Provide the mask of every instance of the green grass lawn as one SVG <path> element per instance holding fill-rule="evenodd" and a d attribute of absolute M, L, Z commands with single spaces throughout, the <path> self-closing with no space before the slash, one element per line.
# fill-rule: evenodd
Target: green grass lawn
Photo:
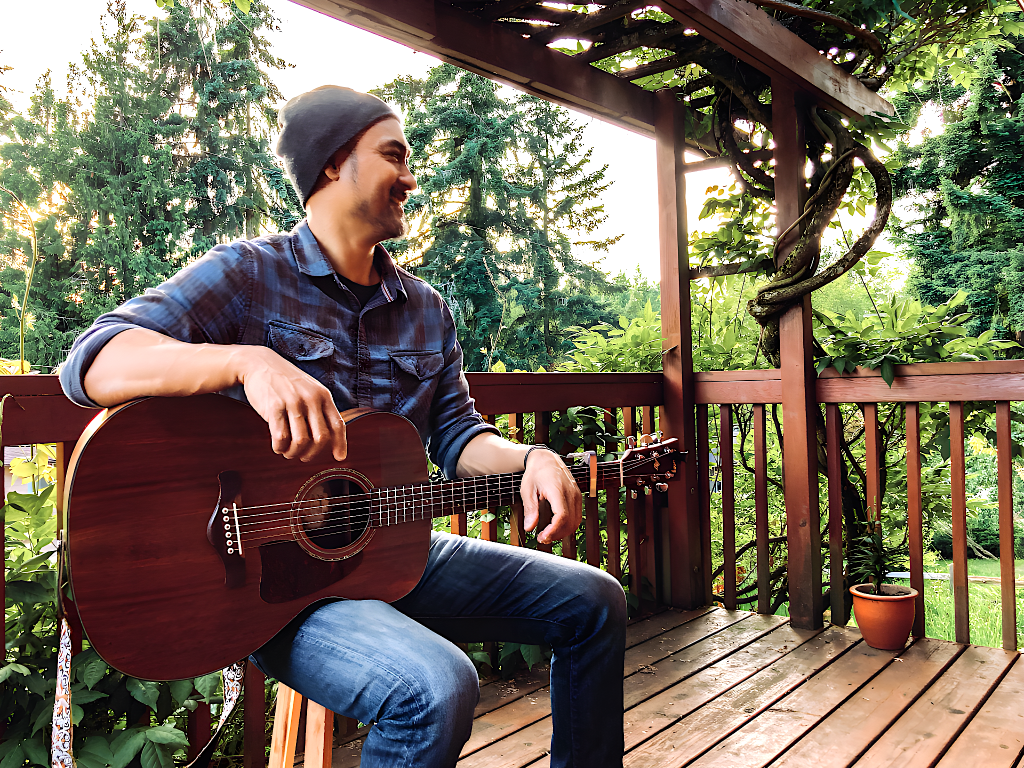
<path fill-rule="evenodd" d="M 1000 561 L 996 559 L 968 559 L 968 575 L 1000 577 Z M 925 571 L 932 572 L 948 573 L 951 560 L 937 559 L 934 566 L 929 565 L 925 567 Z M 1024 580 L 1024 559 L 1015 559 L 1015 571 L 1017 580 Z"/>

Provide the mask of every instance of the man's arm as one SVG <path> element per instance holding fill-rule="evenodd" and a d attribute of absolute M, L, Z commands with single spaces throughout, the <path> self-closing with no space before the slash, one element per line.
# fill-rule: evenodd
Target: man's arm
<path fill-rule="evenodd" d="M 274 451 L 287 457 L 306 461 L 329 449 L 337 460 L 343 460 L 347 454 L 344 423 L 327 388 L 269 348 L 249 345 L 194 343 L 181 342 L 145 328 L 133 328 L 119 333 L 103 346 L 86 372 L 83 383 L 87 395 L 98 405 L 110 406 L 143 396 L 184 396 L 220 391 L 238 384 L 242 385 L 250 405 L 268 422 Z"/>
<path fill-rule="evenodd" d="M 569 470 L 558 455 L 548 450 L 537 450 L 529 454 L 521 485 L 521 495 L 523 500 L 525 529 L 530 532 L 537 527 L 541 505 L 546 502 L 552 509 L 552 522 L 542 531 L 538 532 L 537 539 L 541 544 L 550 544 L 569 535 L 578 528 L 582 520 L 582 495 Z M 457 472 L 460 477 L 524 471 L 524 459 L 530 447 L 510 442 L 490 432 L 476 435 L 464 448 L 458 462 Z"/>

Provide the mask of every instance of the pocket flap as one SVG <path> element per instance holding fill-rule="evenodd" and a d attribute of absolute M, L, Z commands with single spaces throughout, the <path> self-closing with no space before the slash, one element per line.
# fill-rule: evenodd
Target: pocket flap
<path fill-rule="evenodd" d="M 319 359 L 333 355 L 334 345 L 330 339 L 314 332 L 296 327 L 283 325 L 272 322 L 270 326 L 270 339 L 272 348 L 288 358 L 301 361 Z"/>
<path fill-rule="evenodd" d="M 390 356 L 397 366 L 405 372 L 421 380 L 432 378 L 440 372 L 444 362 L 443 354 L 439 352 L 391 352 Z"/>

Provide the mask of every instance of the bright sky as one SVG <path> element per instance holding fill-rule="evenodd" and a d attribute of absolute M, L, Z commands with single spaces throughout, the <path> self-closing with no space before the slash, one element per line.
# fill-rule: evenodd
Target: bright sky
<path fill-rule="evenodd" d="M 284 0 L 268 0 L 281 22 L 281 32 L 271 36 L 274 53 L 295 66 L 273 76 L 286 98 L 328 82 L 367 91 L 402 75 L 423 76 L 438 60 Z M 603 199 L 609 218 L 600 235 L 625 235 L 607 254 L 602 267 L 610 272 L 634 272 L 638 266 L 652 280 L 659 276 L 654 141 L 576 112 L 576 119 L 586 124 L 586 139 L 594 148 L 595 164 L 609 164 L 609 177 L 615 182 Z M 34 3 L 5 3 L 3 32 L 0 36 L 0 64 L 12 67 L 0 80 L 9 89 L 8 97 L 18 109 L 25 107 L 39 77 L 50 68 L 56 88 L 63 89 L 69 62 L 80 61 L 80 55 L 100 33 L 100 18 L 106 7 L 106 0 L 51 0 L 44 15 Z M 690 227 L 694 227 L 706 187 L 723 180 L 723 171 L 712 171 L 688 176 Z M 127 0 L 128 11 L 149 17 L 160 12 L 153 0 Z"/>

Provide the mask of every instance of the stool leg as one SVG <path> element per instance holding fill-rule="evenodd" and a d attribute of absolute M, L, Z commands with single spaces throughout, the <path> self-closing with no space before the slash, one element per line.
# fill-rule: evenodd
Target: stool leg
<path fill-rule="evenodd" d="M 280 683 L 278 689 L 270 756 L 268 768 L 290 768 L 294 766 L 298 727 L 302 706 L 303 697 L 297 692 Z"/>
<path fill-rule="evenodd" d="M 330 768 L 332 763 L 334 714 L 312 700 L 308 700 L 307 705 L 304 768 Z"/>

